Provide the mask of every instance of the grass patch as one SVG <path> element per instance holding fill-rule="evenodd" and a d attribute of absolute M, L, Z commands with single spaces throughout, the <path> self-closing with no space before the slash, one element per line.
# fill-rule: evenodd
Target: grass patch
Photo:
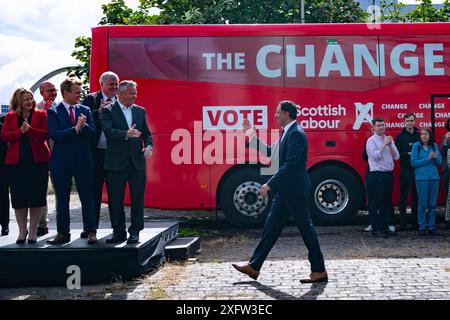
<path fill-rule="evenodd" d="M 201 233 L 199 229 L 192 228 L 180 227 L 178 230 L 178 237 L 196 237 L 201 235 Z"/>
<path fill-rule="evenodd" d="M 165 292 L 162 288 L 158 288 L 154 290 L 153 289 L 151 296 L 150 295 L 151 300 L 160 300 L 165 298 Z"/>

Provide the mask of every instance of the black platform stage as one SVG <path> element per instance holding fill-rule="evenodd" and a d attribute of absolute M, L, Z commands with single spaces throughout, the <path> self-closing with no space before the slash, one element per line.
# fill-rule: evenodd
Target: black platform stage
<path fill-rule="evenodd" d="M 15 242 L 18 236 L 17 228 L 12 228 L 9 236 L 0 237 L 0 286 L 5 287 L 32 286 L 65 286 L 69 277 L 75 275 L 74 271 L 79 267 L 81 278 L 81 285 L 119 280 L 128 280 L 152 269 L 165 260 L 164 252 L 166 244 L 176 238 L 178 229 L 178 224 L 174 222 L 153 222 L 145 224 L 145 229 L 140 232 L 140 243 L 136 244 L 106 244 L 105 239 L 111 236 L 112 229 L 99 229 L 97 233 L 98 243 L 93 245 L 88 245 L 86 239 L 79 239 L 80 229 L 71 229 L 72 241 L 64 245 L 50 245 L 45 242 L 52 238 L 57 233 L 53 230 L 48 234 L 39 238 L 37 244 L 32 245 L 28 244 L 18 245 Z"/>

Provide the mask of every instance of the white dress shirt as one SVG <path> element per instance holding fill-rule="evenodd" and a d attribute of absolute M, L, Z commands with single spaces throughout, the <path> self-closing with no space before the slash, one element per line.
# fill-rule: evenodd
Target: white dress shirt
<path fill-rule="evenodd" d="M 68 104 L 64 101 L 62 101 L 63 104 L 66 110 L 68 115 L 69 115 L 69 119 L 70 117 L 70 112 L 69 107 L 72 106 L 73 106 L 73 111 L 75 123 L 76 125 L 77 121 L 75 114 L 75 112 L 76 106 L 79 104 L 70 105 Z"/>
<path fill-rule="evenodd" d="M 103 130 L 101 130 L 101 133 L 99 138 L 98 143 L 96 147 L 99 149 L 103 149 L 104 151 L 107 147 L 107 140 Z M 115 96 L 111 98 L 107 97 L 102 91 L 103 102 L 105 102 L 109 99 L 111 100 L 111 104 L 114 104 L 116 100 L 116 98 Z"/>
<path fill-rule="evenodd" d="M 132 126 L 132 106 L 128 107 L 127 107 L 119 102 L 121 101 L 118 101 L 119 105 L 120 106 L 122 111 L 124 115 L 129 128 L 129 130 Z"/>

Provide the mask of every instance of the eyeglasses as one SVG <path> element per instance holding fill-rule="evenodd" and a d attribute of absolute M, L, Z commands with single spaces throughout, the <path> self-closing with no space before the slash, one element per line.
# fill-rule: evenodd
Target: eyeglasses
<path fill-rule="evenodd" d="M 58 90 L 56 89 L 48 89 L 43 91 L 50 92 L 58 92 Z"/>

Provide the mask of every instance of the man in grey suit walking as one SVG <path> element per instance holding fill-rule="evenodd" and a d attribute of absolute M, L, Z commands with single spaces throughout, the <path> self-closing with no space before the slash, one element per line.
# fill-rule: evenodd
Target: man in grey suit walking
<path fill-rule="evenodd" d="M 126 230 L 124 204 L 124 196 L 126 184 L 128 181 L 131 201 L 131 224 L 128 229 L 129 235 L 127 242 L 129 244 L 139 242 L 139 233 L 144 227 L 143 215 L 146 178 L 146 159 L 151 158 L 153 145 L 151 133 L 148 128 L 145 109 L 134 104 L 137 97 L 137 84 L 132 81 L 126 80 L 119 83 L 118 91 L 118 100 L 114 103 L 103 108 L 102 115 L 102 127 L 107 139 L 107 146 L 104 167 L 106 174 L 106 179 L 111 220 L 113 231 L 112 237 L 106 240 L 106 243 L 119 243 L 126 240 Z"/>

